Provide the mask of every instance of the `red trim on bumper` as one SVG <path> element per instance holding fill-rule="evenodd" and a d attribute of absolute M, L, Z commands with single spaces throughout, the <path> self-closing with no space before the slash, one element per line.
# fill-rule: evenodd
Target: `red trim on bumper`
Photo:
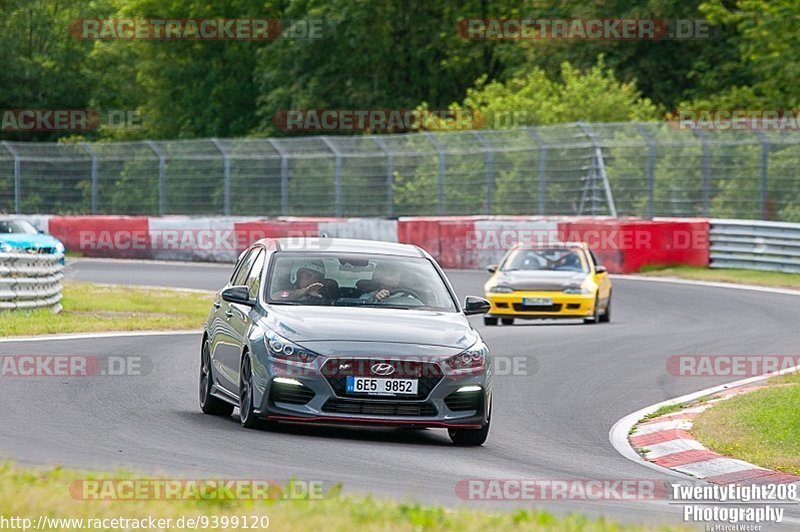
<path fill-rule="evenodd" d="M 308 422 L 312 423 L 316 422 L 337 424 L 361 424 L 397 426 L 411 425 L 444 428 L 454 428 L 479 429 L 483 426 L 476 424 L 463 424 L 424 420 L 415 421 L 411 420 L 395 420 L 373 419 L 341 417 L 314 416 L 310 417 L 306 417 L 283 415 L 269 415 L 262 419 L 272 420 L 300 422 Z"/>

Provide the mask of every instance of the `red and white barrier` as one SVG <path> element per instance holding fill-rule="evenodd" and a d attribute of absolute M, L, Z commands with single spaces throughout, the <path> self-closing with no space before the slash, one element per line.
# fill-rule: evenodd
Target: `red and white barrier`
<path fill-rule="evenodd" d="M 544 243 L 554 241 L 586 241 L 599 259 L 612 273 L 630 273 L 650 264 L 707 266 L 709 254 L 709 222 L 702 219 L 669 219 L 641 220 L 633 218 L 604 218 L 502 216 L 406 217 L 395 220 L 368 218 L 313 218 L 283 217 L 271 219 L 221 217 L 65 216 L 38 216 L 26 217 L 64 242 L 68 250 L 93 257 L 144 258 L 171 260 L 231 262 L 252 242 L 264 238 L 329 236 L 416 244 L 431 253 L 444 268 L 465 269 L 481 268 L 499 261 L 504 253 L 517 243 Z"/>

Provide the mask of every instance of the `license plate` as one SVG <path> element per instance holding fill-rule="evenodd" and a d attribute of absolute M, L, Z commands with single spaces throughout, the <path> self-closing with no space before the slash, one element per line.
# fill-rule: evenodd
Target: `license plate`
<path fill-rule="evenodd" d="M 552 306 L 552 298 L 522 298 L 522 304 L 526 306 Z"/>
<path fill-rule="evenodd" d="M 371 395 L 416 395 L 418 388 L 418 379 L 401 379 L 375 378 L 348 376 L 346 382 L 346 391 L 349 393 L 365 393 Z"/>

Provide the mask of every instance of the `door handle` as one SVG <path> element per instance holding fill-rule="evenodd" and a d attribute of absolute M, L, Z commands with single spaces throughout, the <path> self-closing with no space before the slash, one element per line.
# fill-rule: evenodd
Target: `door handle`
<path fill-rule="evenodd" d="M 226 310 L 225 315 L 227 319 L 231 319 L 229 318 L 233 317 L 233 311 L 229 309 L 230 310 Z"/>
<path fill-rule="evenodd" d="M 219 301 L 215 301 L 213 302 L 213 306 L 215 309 L 219 309 L 221 307 L 221 303 Z"/>

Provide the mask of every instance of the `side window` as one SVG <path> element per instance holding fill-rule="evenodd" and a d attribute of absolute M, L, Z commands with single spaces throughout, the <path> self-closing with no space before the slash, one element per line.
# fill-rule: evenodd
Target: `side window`
<path fill-rule="evenodd" d="M 259 250 L 251 268 L 245 284 L 248 286 L 250 296 L 253 298 L 257 297 L 260 286 L 262 273 L 266 255 L 263 250 Z"/>
<path fill-rule="evenodd" d="M 591 249 L 588 250 L 588 251 L 591 258 L 592 262 L 596 268 L 599 264 L 596 258 L 596 257 Z"/>
<path fill-rule="evenodd" d="M 231 284 L 237 286 L 240 285 L 245 285 L 253 262 L 257 255 L 258 249 L 253 249 L 243 261 L 234 278 Z"/>
<path fill-rule="evenodd" d="M 234 281 L 238 276 L 242 269 L 243 265 L 247 260 L 252 252 L 253 251 L 249 250 L 242 253 L 236 264 L 229 280 L 229 284 L 234 285 Z"/>

